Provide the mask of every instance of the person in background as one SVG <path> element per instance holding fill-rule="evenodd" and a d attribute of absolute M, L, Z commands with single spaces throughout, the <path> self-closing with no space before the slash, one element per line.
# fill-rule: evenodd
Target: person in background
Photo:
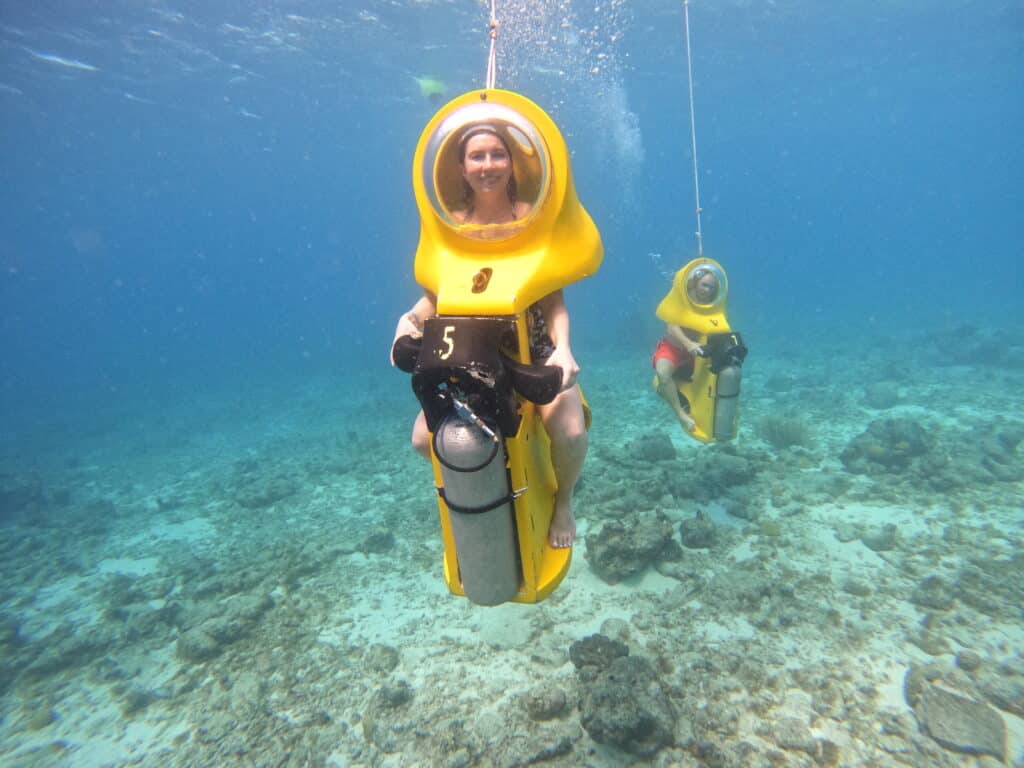
<path fill-rule="evenodd" d="M 688 413 L 689 404 L 684 402 L 675 383 L 680 379 L 687 379 L 693 374 L 695 357 L 704 357 L 706 352 L 698 340 L 701 336 L 696 331 L 667 322 L 665 334 L 659 342 L 652 356 L 652 364 L 656 372 L 658 382 L 657 393 L 670 407 L 684 429 L 689 432 L 695 428 L 695 423 Z M 693 275 L 688 291 L 699 304 L 710 304 L 718 295 L 720 288 L 718 279 L 712 271 L 698 268 Z"/>

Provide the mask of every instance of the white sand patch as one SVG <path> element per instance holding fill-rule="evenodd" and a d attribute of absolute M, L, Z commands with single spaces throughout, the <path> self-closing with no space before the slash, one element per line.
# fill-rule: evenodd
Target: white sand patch
<path fill-rule="evenodd" d="M 870 579 L 892 567 L 877 553 L 869 548 L 859 539 L 843 542 L 837 538 L 832 528 L 815 525 L 805 526 L 801 533 L 802 540 L 812 548 L 802 560 L 791 562 L 792 567 L 803 572 L 812 572 L 822 565 L 827 565 L 834 580 L 839 581 L 850 576 Z"/>
<path fill-rule="evenodd" d="M 36 730 L 20 727 L 7 733 L 12 739 L 6 744 L 1 760 L 12 759 L 12 764 L 39 765 L 45 764 L 74 766 L 78 768 L 97 768 L 126 764 L 140 755 L 173 749 L 174 738 L 194 727 L 187 719 L 187 713 L 161 700 L 153 701 L 146 710 L 127 714 L 122 710 L 123 702 L 104 686 L 92 684 L 72 685 L 64 685 L 54 705 L 55 718 L 51 724 Z M 172 643 L 154 653 L 129 654 L 120 661 L 136 671 L 131 683 L 145 689 L 154 689 L 171 683 L 180 667 L 173 653 L 176 645 Z M 37 711 L 42 704 L 38 701 L 29 701 L 15 716 L 15 721 Z M 65 745 L 63 755 L 52 751 L 55 742 Z M 35 762 L 39 755 L 50 754 L 52 762 Z"/>
<path fill-rule="evenodd" d="M 113 765 L 129 757 L 130 753 L 120 739 L 111 737 L 108 730 L 106 736 L 102 731 L 92 730 L 90 726 L 84 725 L 75 729 L 79 737 L 87 740 L 65 740 L 67 753 L 65 765 L 73 765 L 79 768 L 102 768 Z"/>
<path fill-rule="evenodd" d="M 154 526 L 152 532 L 158 539 L 182 541 L 193 543 L 201 543 L 208 542 L 216 537 L 217 533 L 216 528 L 206 518 L 196 517 L 180 523 L 171 523 L 161 522 Z"/>
<path fill-rule="evenodd" d="M 110 558 L 102 560 L 97 567 L 97 572 L 102 575 L 113 574 L 120 574 L 138 577 L 149 575 L 157 571 L 159 560 L 153 557 L 139 559 L 121 558 Z"/>
<path fill-rule="evenodd" d="M 633 600 L 624 601 L 616 586 L 606 584 L 587 564 L 583 555 L 583 547 L 578 546 L 575 550 L 568 575 L 553 597 L 560 598 L 558 613 L 559 630 L 577 639 L 597 633 L 604 622 L 613 618 L 629 621 L 637 607 Z"/>
<path fill-rule="evenodd" d="M 1024 626 L 1016 624 L 1000 622 L 976 623 L 959 627 L 951 627 L 948 631 L 950 640 L 954 645 L 955 650 L 969 649 L 995 659 L 1009 660 L 1024 647 Z"/>
<path fill-rule="evenodd" d="M 137 670 L 136 683 L 149 689 L 158 689 L 172 684 L 176 675 L 180 672 L 182 665 L 177 656 L 177 641 L 172 641 L 158 650 L 148 652 L 135 658 Z"/>
<path fill-rule="evenodd" d="M 753 539 L 743 539 L 740 543 L 730 549 L 727 555 L 734 563 L 738 565 L 752 559 L 760 557 L 760 553 L 753 548 Z"/>
<path fill-rule="evenodd" d="M 739 615 L 727 624 L 721 623 L 708 619 L 703 619 L 692 627 L 695 643 L 711 645 L 720 644 L 730 644 L 739 641 L 747 641 L 758 635 L 759 631 L 743 617 Z M 701 604 L 697 603 L 698 611 Z"/>
<path fill-rule="evenodd" d="M 906 702 L 903 692 L 904 679 L 909 667 L 906 663 L 894 658 L 887 658 L 880 668 L 884 675 L 884 681 L 876 687 L 878 695 L 876 700 L 880 709 L 898 712 L 910 711 L 910 707 Z"/>
<path fill-rule="evenodd" d="M 576 639 L 598 632 L 603 622 L 613 617 L 629 621 L 642 600 L 679 589 L 679 582 L 650 569 L 620 585 L 607 585 L 589 568 L 583 556 L 582 547 L 578 547 L 568 575 L 553 597 L 539 606 L 512 603 L 488 608 L 474 605 L 464 598 L 452 596 L 444 583 L 439 556 L 436 569 L 426 571 L 414 583 L 390 576 L 378 582 L 372 599 L 354 604 L 340 615 L 337 624 L 321 629 L 319 641 L 340 647 L 356 641 L 362 644 L 379 643 L 407 649 L 432 639 L 434 643 L 484 644 L 493 649 L 527 649 L 537 630 L 538 610 L 550 609 L 558 634 Z M 352 564 L 365 564 L 365 558 L 353 554 Z M 628 590 L 631 600 L 623 601 L 623 590 Z"/>
<path fill-rule="evenodd" d="M 215 526 L 204 517 L 197 517 L 181 522 L 172 522 L 158 518 L 149 526 L 124 540 L 123 545 L 126 550 L 133 551 L 155 547 L 167 542 L 181 542 L 193 545 L 210 545 L 216 541 L 217 533 Z"/>
<path fill-rule="evenodd" d="M 408 643 L 410 636 L 415 636 L 423 623 L 437 616 L 438 609 L 454 600 L 464 602 L 464 600 L 452 598 L 444 585 L 438 561 L 438 571 L 432 571 L 411 583 L 396 576 L 388 575 L 375 584 L 372 596 L 367 595 L 367 599 L 353 604 L 338 617 L 338 624 L 323 629 L 317 638 L 322 642 L 341 647 L 353 642 L 364 644 L 379 643 L 399 647 Z M 357 553 L 349 556 L 349 565 L 359 567 L 368 566 L 368 557 Z"/>
<path fill-rule="evenodd" d="M 1000 712 L 1007 726 L 1007 752 L 1009 759 L 1014 767 L 1024 765 L 1024 719 L 1008 713 Z"/>
<path fill-rule="evenodd" d="M 69 688 L 55 708 L 56 720 L 45 728 L 32 732 L 23 729 L 17 732 L 18 741 L 10 755 L 17 765 L 17 757 L 44 752 L 53 742 L 62 741 L 65 751 L 60 760 L 54 755 L 54 765 L 72 765 L 78 768 L 96 768 L 113 765 L 131 756 L 122 739 L 122 714 L 106 690 L 98 687 Z"/>
<path fill-rule="evenodd" d="M 126 749 L 130 752 L 148 752 L 160 749 L 161 742 L 166 747 L 170 747 L 170 740 L 182 730 L 180 722 L 175 730 L 174 728 L 170 739 L 166 738 L 169 728 L 167 724 L 135 720 L 126 723 L 121 741 Z"/>
<path fill-rule="evenodd" d="M 67 607 L 67 601 L 79 600 L 80 596 L 79 590 L 88 584 L 88 580 L 82 577 L 68 576 L 52 584 L 42 588 L 35 595 L 34 607 L 41 611 L 55 611 Z"/>
<path fill-rule="evenodd" d="M 509 649 L 526 647 L 533 632 L 532 621 L 533 617 L 530 613 L 518 610 L 519 606 L 506 604 L 489 609 L 480 616 L 480 639 L 493 648 Z"/>
<path fill-rule="evenodd" d="M 879 527 L 890 524 L 896 525 L 900 535 L 913 536 L 928 533 L 929 516 L 930 510 L 885 505 L 877 506 L 856 502 L 854 503 L 845 503 L 842 507 L 826 505 L 817 508 L 823 521 L 844 522 L 871 527 Z"/>
<path fill-rule="evenodd" d="M 843 753 L 848 755 L 856 752 L 857 748 L 847 729 L 846 724 L 829 718 L 817 718 L 814 725 L 811 729 L 812 734 L 819 739 L 825 739 L 837 745 Z"/>
<path fill-rule="evenodd" d="M 82 577 L 67 577 L 39 590 L 35 595 L 31 608 L 24 613 L 19 628 L 20 634 L 30 641 L 45 637 L 62 625 L 87 626 L 94 624 L 99 618 L 97 609 L 91 601 L 92 583 L 89 579 Z"/>
<path fill-rule="evenodd" d="M 678 590 L 681 583 L 676 579 L 664 576 L 653 568 L 647 568 L 641 573 L 623 580 L 622 586 L 632 591 L 640 593 L 639 597 L 643 597 L 642 593 L 663 593 Z M 588 567 L 588 572 L 592 573 Z"/>
<path fill-rule="evenodd" d="M 815 716 L 813 705 L 813 697 L 806 691 L 796 688 L 791 688 L 782 693 L 782 700 L 775 708 L 776 717 L 792 717 L 809 723 Z"/>
<path fill-rule="evenodd" d="M 746 520 L 740 519 L 729 514 L 726 510 L 725 506 L 719 502 L 711 502 L 703 508 L 704 513 L 710 521 L 716 525 L 728 529 L 739 529 L 748 524 Z"/>
<path fill-rule="evenodd" d="M 802 572 L 812 572 L 821 567 L 827 567 L 837 583 L 852 576 L 870 581 L 891 572 L 892 565 L 880 554 L 870 549 L 858 538 L 843 542 L 836 537 L 836 526 L 846 523 L 869 533 L 889 524 L 897 525 L 897 539 L 909 540 L 929 533 L 928 522 L 924 513 L 904 508 L 855 504 L 842 507 L 823 506 L 818 508 L 812 518 L 796 521 L 805 550 L 799 560 L 794 560 L 791 565 Z"/>
<path fill-rule="evenodd" d="M 88 740 L 78 743 L 70 739 L 71 764 L 83 768 L 99 768 L 128 761 L 140 754 L 155 754 L 163 750 L 172 750 L 174 738 L 191 727 L 180 720 L 180 713 L 161 717 L 154 715 L 144 719 L 126 719 L 112 701 L 100 706 L 88 723 L 79 724 L 74 730 L 78 734 L 92 734 Z"/>
<path fill-rule="evenodd" d="M 665 577 L 650 569 L 627 585 L 607 585 L 586 564 L 580 546 L 574 556 L 570 572 L 553 597 L 540 605 L 506 604 L 494 607 L 475 606 L 464 598 L 452 596 L 444 583 L 438 558 L 437 568 L 426 571 L 413 583 L 395 576 L 389 576 L 377 582 L 373 597 L 353 605 L 337 616 L 337 624 L 323 627 L 318 637 L 320 641 L 339 647 L 357 644 L 381 643 L 401 649 L 407 668 L 415 660 L 432 666 L 447 662 L 448 648 L 488 648 L 488 666 L 493 662 L 492 655 L 508 652 L 533 652 L 539 637 L 559 652 L 556 656 L 565 660 L 569 642 L 597 632 L 607 619 L 617 618 L 628 622 L 641 603 L 653 596 L 679 588 L 679 582 Z M 623 590 L 629 590 L 630 600 L 623 600 Z"/>

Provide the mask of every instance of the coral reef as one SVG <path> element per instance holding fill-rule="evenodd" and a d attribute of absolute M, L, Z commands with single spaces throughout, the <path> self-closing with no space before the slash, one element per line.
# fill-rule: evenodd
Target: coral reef
<path fill-rule="evenodd" d="M 860 474 L 876 475 L 883 474 L 900 474 L 910 470 L 915 461 L 921 461 L 935 450 L 935 444 L 926 429 L 916 422 L 906 419 L 886 419 L 871 422 L 865 431 L 851 441 L 841 454 L 841 460 L 848 471 Z"/>
<path fill-rule="evenodd" d="M 583 686 L 580 708 L 580 721 L 586 731 L 598 743 L 612 745 L 628 753 L 644 757 L 654 756 L 660 749 L 673 743 L 676 716 L 670 700 L 663 690 L 657 673 L 647 660 L 632 656 L 623 656 L 614 659 Z"/>
<path fill-rule="evenodd" d="M 587 536 L 586 559 L 598 575 L 608 583 L 613 584 L 637 574 L 659 561 L 679 559 L 679 547 L 672 538 L 671 522 L 661 513 L 641 513 L 629 524 L 614 522 L 605 523 L 600 529 Z"/>
<path fill-rule="evenodd" d="M 788 448 L 797 447 L 809 448 L 813 447 L 813 438 L 811 430 L 803 417 L 795 414 L 781 414 L 771 413 L 760 418 L 756 424 L 756 434 L 777 450 L 783 450 Z"/>

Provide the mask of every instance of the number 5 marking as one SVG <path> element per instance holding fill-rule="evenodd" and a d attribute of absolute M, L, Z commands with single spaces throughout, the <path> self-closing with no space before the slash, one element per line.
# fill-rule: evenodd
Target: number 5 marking
<path fill-rule="evenodd" d="M 444 328 L 442 340 L 447 346 L 447 351 L 439 351 L 438 355 L 440 359 L 447 360 L 452 354 L 454 350 L 454 339 L 452 335 L 456 326 L 450 325 Z"/>

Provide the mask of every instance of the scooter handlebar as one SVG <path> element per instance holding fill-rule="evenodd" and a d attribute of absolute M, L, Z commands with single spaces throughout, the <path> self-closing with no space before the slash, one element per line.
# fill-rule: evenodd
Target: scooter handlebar
<path fill-rule="evenodd" d="M 511 372 L 513 388 L 529 401 L 539 405 L 549 404 L 558 394 L 561 389 L 563 374 L 562 366 L 548 365 L 527 365 L 503 356 L 503 362 Z"/>
<path fill-rule="evenodd" d="M 392 358 L 396 366 L 405 373 L 411 373 L 414 371 L 423 341 L 422 336 L 416 337 L 410 335 L 406 335 L 398 338 L 395 342 L 392 351 Z"/>

